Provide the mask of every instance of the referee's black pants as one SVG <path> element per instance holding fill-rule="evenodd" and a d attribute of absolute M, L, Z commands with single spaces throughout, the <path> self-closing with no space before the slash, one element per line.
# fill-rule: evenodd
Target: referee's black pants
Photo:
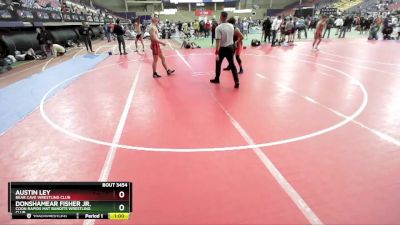
<path fill-rule="evenodd" d="M 232 46 L 226 47 L 220 47 L 219 54 L 219 59 L 220 60 L 216 61 L 216 70 L 215 74 L 216 74 L 215 80 L 219 81 L 221 70 L 221 66 L 224 59 L 225 58 L 227 58 L 229 64 L 229 68 L 231 69 L 235 84 L 239 84 L 239 81 L 237 69 L 234 63 L 234 49 L 233 44 Z"/>
<path fill-rule="evenodd" d="M 92 46 L 91 39 L 90 35 L 81 35 L 83 36 L 83 40 L 85 44 L 87 51 L 89 51 L 89 49 L 93 52 Z"/>
<path fill-rule="evenodd" d="M 271 44 L 272 42 L 271 46 L 274 46 L 276 41 L 277 31 L 278 30 L 272 30 L 272 40 Z"/>
<path fill-rule="evenodd" d="M 126 48 L 125 41 L 123 35 L 117 35 L 117 38 L 119 49 L 120 54 L 122 54 L 121 48 L 121 44 L 122 45 L 124 53 L 126 53 L 126 51 L 125 46 Z"/>

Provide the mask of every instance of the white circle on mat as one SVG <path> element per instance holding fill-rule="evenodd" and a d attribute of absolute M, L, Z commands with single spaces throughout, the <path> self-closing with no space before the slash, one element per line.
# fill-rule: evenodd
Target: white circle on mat
<path fill-rule="evenodd" d="M 47 115 L 44 108 L 44 104 L 46 100 L 57 88 L 70 81 L 86 73 L 102 69 L 103 68 L 120 64 L 123 62 L 108 65 L 93 69 L 67 79 L 54 86 L 48 91 L 46 93 L 41 100 L 40 105 L 40 112 L 45 121 L 55 129 L 69 136 L 77 139 L 83 141 L 95 144 L 117 148 L 132 150 L 165 152 L 206 152 L 229 151 L 250 149 L 257 148 L 262 148 L 279 145 L 291 143 L 308 139 L 333 131 L 345 125 L 353 120 L 361 114 L 366 107 L 368 102 L 368 94 L 363 84 L 349 74 L 345 72 L 329 66 L 307 60 L 297 59 L 299 61 L 316 65 L 338 73 L 346 77 L 351 80 L 353 84 L 357 85 L 363 93 L 363 99 L 361 104 L 355 112 L 351 115 L 346 117 L 341 121 L 333 125 L 326 128 L 303 135 L 276 141 L 256 144 L 252 145 L 230 146 L 223 147 L 201 148 L 157 148 L 138 146 L 119 144 L 114 144 L 110 142 L 95 139 L 77 134 L 66 129 L 53 122 Z M 280 59 L 280 57 L 268 55 L 248 54 L 242 54 L 245 55 Z M 122 63 L 141 61 L 142 60 L 131 60 Z M 206 53 L 204 54 L 188 54 L 191 55 L 211 55 Z M 179 55 L 169 55 L 165 57 L 175 57 Z"/>

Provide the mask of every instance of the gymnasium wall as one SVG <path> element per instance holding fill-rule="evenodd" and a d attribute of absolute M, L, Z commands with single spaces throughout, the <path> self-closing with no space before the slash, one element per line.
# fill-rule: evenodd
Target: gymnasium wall
<path fill-rule="evenodd" d="M 18 50 L 23 52 L 31 48 L 35 50 L 40 50 L 40 47 L 36 38 L 37 36 L 36 30 L 32 28 L 28 28 L 26 29 L 4 32 L 0 32 L 0 43 L 2 51 L 0 54 L 1 55 L 15 54 L 13 53 Z M 81 37 L 78 32 L 79 26 L 73 26 L 69 27 L 61 27 L 49 29 L 48 27 L 47 31 L 50 39 L 54 43 L 62 45 L 66 45 L 68 40 L 75 41 L 73 42 L 79 41 Z M 93 38 L 100 37 L 100 31 L 99 26 L 92 26 L 93 34 Z"/>
<path fill-rule="evenodd" d="M 116 12 L 125 12 L 125 7 L 124 0 L 93 0 L 94 3 L 104 8 L 106 8 Z"/>
<path fill-rule="evenodd" d="M 175 21 L 173 22 L 180 21 L 185 22 L 194 21 L 194 19 L 198 19 L 199 18 L 195 16 L 195 12 L 194 11 L 190 12 L 186 11 L 177 11 L 179 12 L 174 15 L 160 15 L 160 19 L 163 20 L 169 19 L 167 20 L 171 21 Z M 257 9 L 259 10 L 255 10 L 256 14 L 254 17 L 251 13 L 239 13 L 241 14 L 236 13 L 236 14 L 231 12 L 230 11 L 229 16 L 238 16 L 241 18 L 247 17 L 246 18 L 252 17 L 250 18 L 255 19 L 263 19 L 266 11 L 266 9 Z M 213 11 L 213 15 L 208 17 L 209 18 L 214 18 L 212 17 L 218 18 L 220 13 L 223 10 L 216 10 L 218 11 Z"/>
<path fill-rule="evenodd" d="M 197 9 L 202 8 L 209 10 L 214 10 L 214 3 L 208 4 L 206 3 L 204 7 L 196 7 L 195 3 L 191 3 L 191 8 L 192 12 L 189 12 L 189 4 L 165 4 L 163 8 L 176 8 L 183 14 L 175 15 L 179 18 L 185 19 L 194 19 L 193 11 Z M 241 0 L 240 5 L 241 9 L 252 9 L 254 5 L 258 5 L 260 8 L 255 12 L 257 13 L 256 18 L 264 17 L 263 16 L 267 8 L 270 8 L 270 4 L 271 0 Z M 161 11 L 161 4 L 128 4 L 128 11 L 137 13 L 137 15 L 148 15 L 156 11 Z M 95 4 L 100 6 L 111 10 L 117 12 L 125 12 L 125 5 L 124 0 L 94 0 Z M 291 4 L 299 2 L 299 0 L 272 0 L 272 9 L 282 9 Z M 217 3 L 217 9 L 218 13 L 225 7 L 238 7 L 239 3 L 237 2 L 232 2 L 228 3 Z M 163 18 L 172 18 L 175 16 L 163 16 Z M 244 15 L 238 15 L 247 17 L 251 16 L 251 14 Z"/>
<path fill-rule="evenodd" d="M 252 8 L 252 6 L 257 5 L 261 8 L 270 8 L 270 6 L 271 0 L 241 0 L 240 4 L 242 9 L 245 8 Z M 299 0 L 272 0 L 272 9 L 281 9 L 287 6 L 296 2 L 299 2 Z"/>

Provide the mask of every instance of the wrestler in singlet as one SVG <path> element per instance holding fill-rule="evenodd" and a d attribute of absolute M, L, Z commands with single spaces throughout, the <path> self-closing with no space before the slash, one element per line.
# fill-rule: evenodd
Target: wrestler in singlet
<path fill-rule="evenodd" d="M 318 51 L 318 47 L 321 42 L 322 38 L 322 33 L 326 26 L 327 20 L 328 17 L 325 15 L 323 15 L 321 19 L 318 23 L 316 27 L 315 35 L 314 36 L 314 41 L 312 47 L 313 49 Z"/>
<path fill-rule="evenodd" d="M 150 47 L 152 51 L 153 55 L 159 55 L 161 52 L 161 50 L 159 42 L 157 40 L 153 40 L 152 38 L 154 38 L 151 36 L 151 43 Z M 149 28 L 149 32 L 151 33 L 154 32 L 154 34 L 157 38 L 159 34 L 158 30 L 158 27 L 154 24 L 152 23 Z"/>
<path fill-rule="evenodd" d="M 134 30 L 136 34 L 136 39 L 138 40 L 142 38 L 142 34 L 140 21 L 138 19 L 134 24 Z"/>
<path fill-rule="evenodd" d="M 320 20 L 322 21 L 319 21 L 316 28 L 315 37 L 317 39 L 321 39 L 322 37 L 322 33 L 326 25 L 326 21 L 324 20 Z"/>
<path fill-rule="evenodd" d="M 242 40 L 239 40 L 239 37 L 241 33 L 239 28 L 235 28 L 233 40 L 234 40 L 234 43 L 238 43 L 236 45 L 236 49 L 235 54 L 239 56 L 241 53 L 243 48 L 243 44 Z"/>
<path fill-rule="evenodd" d="M 171 75 L 176 71 L 172 69 L 168 69 L 165 58 L 161 50 L 160 45 L 160 44 L 164 46 L 166 45 L 166 43 L 158 39 L 159 35 L 158 34 L 158 29 L 157 25 L 159 22 L 158 15 L 154 15 L 152 18 L 152 23 L 149 28 L 151 43 L 150 47 L 151 47 L 153 55 L 153 62 L 152 66 L 153 72 L 153 78 L 158 78 L 162 77 L 157 73 L 157 66 L 158 58 L 160 58 L 163 66 L 167 73 L 167 75 Z"/>
<path fill-rule="evenodd" d="M 142 35 L 141 25 L 140 22 L 140 18 L 137 18 L 135 22 L 134 23 L 134 32 L 136 33 L 136 37 L 135 41 L 136 51 L 134 52 L 138 52 L 138 49 L 137 42 L 140 41 L 142 45 L 142 51 L 145 52 L 143 40 Z"/>

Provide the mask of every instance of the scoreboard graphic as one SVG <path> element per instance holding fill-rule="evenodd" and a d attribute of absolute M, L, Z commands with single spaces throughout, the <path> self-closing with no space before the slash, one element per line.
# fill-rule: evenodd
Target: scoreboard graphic
<path fill-rule="evenodd" d="M 132 211 L 132 182 L 8 182 L 8 211 L 11 215 L 13 219 L 101 219 L 124 220 L 128 219 Z"/>

